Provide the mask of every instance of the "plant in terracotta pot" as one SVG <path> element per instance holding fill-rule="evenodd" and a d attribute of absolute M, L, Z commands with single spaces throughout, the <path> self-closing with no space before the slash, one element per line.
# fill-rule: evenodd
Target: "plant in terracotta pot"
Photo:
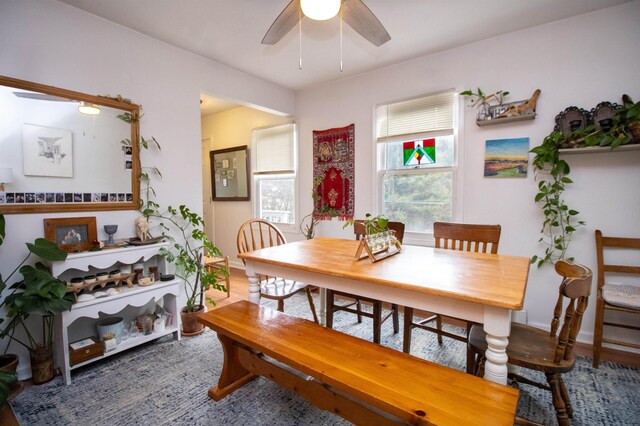
<path fill-rule="evenodd" d="M 29 350 L 33 383 L 38 384 L 51 380 L 54 376 L 53 363 L 53 321 L 54 315 L 70 309 L 74 301 L 74 295 L 66 292 L 67 287 L 65 282 L 53 277 L 47 267 L 39 262 L 34 265 L 24 265 L 33 253 L 43 259 L 53 261 L 65 260 L 67 256 L 66 252 L 58 248 L 55 243 L 42 239 L 36 239 L 34 243 L 26 243 L 29 253 L 21 263 L 5 278 L 0 278 L 0 293 L 7 288 L 7 284 L 15 273 L 19 272 L 23 277 L 22 281 L 12 284 L 9 288 L 11 292 L 1 301 L 0 306 L 6 306 L 7 312 L 6 325 L 0 317 L 0 323 L 5 324 L 0 331 L 0 338 L 9 338 L 9 344 L 16 342 Z M 2 237 L 0 243 L 4 242 L 4 216 L 0 213 L 0 225 Z M 32 316 L 40 318 L 40 326 L 33 320 Z"/>
<path fill-rule="evenodd" d="M 150 213 L 149 217 L 157 219 L 165 237 L 171 239 L 173 244 L 168 248 L 161 248 L 161 254 L 170 262 L 176 264 L 176 275 L 185 282 L 186 298 L 186 306 L 181 310 L 182 328 L 183 335 L 195 335 L 204 331 L 204 326 L 197 321 L 197 314 L 205 310 L 205 292 L 210 289 L 214 289 L 226 292 L 226 288 L 220 279 L 229 275 L 227 269 L 208 271 L 203 262 L 205 253 L 215 257 L 224 257 L 219 249 L 210 242 L 204 230 L 204 222 L 203 218 L 182 204 L 176 209 L 170 205 L 164 213 L 156 211 Z M 169 232 L 172 231 L 178 234 L 178 239 L 174 238 Z M 206 298 L 209 303 L 216 304 L 212 298 Z"/>

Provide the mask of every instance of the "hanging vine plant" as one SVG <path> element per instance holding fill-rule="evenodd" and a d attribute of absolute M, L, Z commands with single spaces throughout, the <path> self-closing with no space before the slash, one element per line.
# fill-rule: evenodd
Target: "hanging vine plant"
<path fill-rule="evenodd" d="M 534 255 L 530 263 L 536 263 L 538 267 L 542 267 L 545 263 L 553 264 L 560 259 L 574 260 L 565 257 L 572 235 L 578 227 L 586 223 L 581 220 L 577 220 L 578 211 L 568 207 L 563 197 L 567 185 L 574 182 L 568 177 L 571 169 L 565 160 L 560 159 L 558 149 L 565 141 L 565 135 L 560 131 L 554 131 L 545 138 L 540 146 L 533 148 L 530 152 L 536 154 L 532 162 L 538 183 L 538 191 L 535 197 L 535 202 L 541 205 L 545 217 L 541 230 L 542 237 L 538 241 L 546 246 L 542 256 Z"/>
<path fill-rule="evenodd" d="M 144 166 L 140 165 L 139 179 L 141 184 L 141 193 L 139 209 L 143 216 L 147 218 L 158 211 L 159 205 L 154 201 L 151 198 L 156 196 L 155 190 L 151 185 L 151 173 L 162 179 L 162 174 L 158 168 L 154 166 Z M 140 136 L 138 142 L 139 152 L 143 149 L 148 150 L 152 146 L 161 151 L 161 146 L 154 136 L 149 139 Z M 127 112 L 117 115 L 118 118 L 127 123 L 138 122 L 144 114 L 136 115 Z M 126 147 L 131 147 L 131 139 L 122 139 L 121 144 Z"/>
<path fill-rule="evenodd" d="M 563 197 L 566 186 L 574 182 L 568 177 L 570 170 L 568 163 L 559 157 L 559 148 L 605 147 L 609 146 L 612 150 L 620 146 L 632 143 L 640 143 L 640 102 L 636 103 L 626 94 L 622 96 L 623 105 L 615 105 L 615 113 L 609 121 L 610 127 L 605 128 L 601 121 L 598 128 L 588 119 L 585 127 L 577 129 L 565 135 L 562 130 L 562 126 L 557 125 L 554 131 L 545 137 L 541 145 L 529 151 L 535 154 L 532 162 L 538 184 L 535 200 L 542 208 L 544 216 L 539 242 L 545 245 L 544 255 L 534 255 L 531 259 L 531 263 L 536 263 L 539 268 L 547 263 L 553 264 L 560 259 L 572 261 L 572 257 L 566 257 L 568 247 L 573 233 L 581 226 L 585 225 L 584 221 L 577 219 L 579 212 L 568 207 Z M 610 103 L 601 103 L 592 113 L 602 105 Z"/>

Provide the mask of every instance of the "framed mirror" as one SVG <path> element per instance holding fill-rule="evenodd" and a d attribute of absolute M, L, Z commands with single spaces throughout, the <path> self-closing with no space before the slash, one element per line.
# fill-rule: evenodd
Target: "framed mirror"
<path fill-rule="evenodd" d="M 249 192 L 249 181 L 248 177 L 249 167 L 249 161 L 247 145 L 219 150 L 210 151 L 211 172 L 212 184 L 212 197 L 213 201 L 247 201 L 250 199 Z"/>
<path fill-rule="evenodd" d="M 126 100 L 92 95 L 7 77 L 0 76 L 0 212 L 6 214 L 114 210 L 136 210 L 139 202 L 139 121 L 139 106 Z M 117 117 L 126 114 L 136 119 L 125 121 Z"/>

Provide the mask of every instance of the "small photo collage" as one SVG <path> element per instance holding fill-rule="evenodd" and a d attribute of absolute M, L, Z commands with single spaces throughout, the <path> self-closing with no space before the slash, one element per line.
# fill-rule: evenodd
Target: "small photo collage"
<path fill-rule="evenodd" d="M 45 204 L 68 203 L 124 203 L 133 201 L 133 193 L 64 193 L 42 192 L 0 192 L 0 204 Z"/>

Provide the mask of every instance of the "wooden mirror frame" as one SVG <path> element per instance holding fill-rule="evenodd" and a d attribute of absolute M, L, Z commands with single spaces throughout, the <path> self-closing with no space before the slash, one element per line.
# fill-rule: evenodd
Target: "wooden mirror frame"
<path fill-rule="evenodd" d="M 135 210 L 139 209 L 140 189 L 139 181 L 140 177 L 139 136 L 139 120 L 134 118 L 131 123 L 132 168 L 131 172 L 132 180 L 131 185 L 132 201 L 126 202 L 56 203 L 0 204 L 0 213 L 7 214 L 18 214 L 64 212 L 100 211 L 117 210 Z M 133 103 L 103 96 L 96 96 L 74 91 L 13 78 L 0 75 L 0 85 L 47 94 L 63 98 L 86 102 L 121 110 L 129 113 L 135 118 L 140 118 L 140 107 Z"/>

